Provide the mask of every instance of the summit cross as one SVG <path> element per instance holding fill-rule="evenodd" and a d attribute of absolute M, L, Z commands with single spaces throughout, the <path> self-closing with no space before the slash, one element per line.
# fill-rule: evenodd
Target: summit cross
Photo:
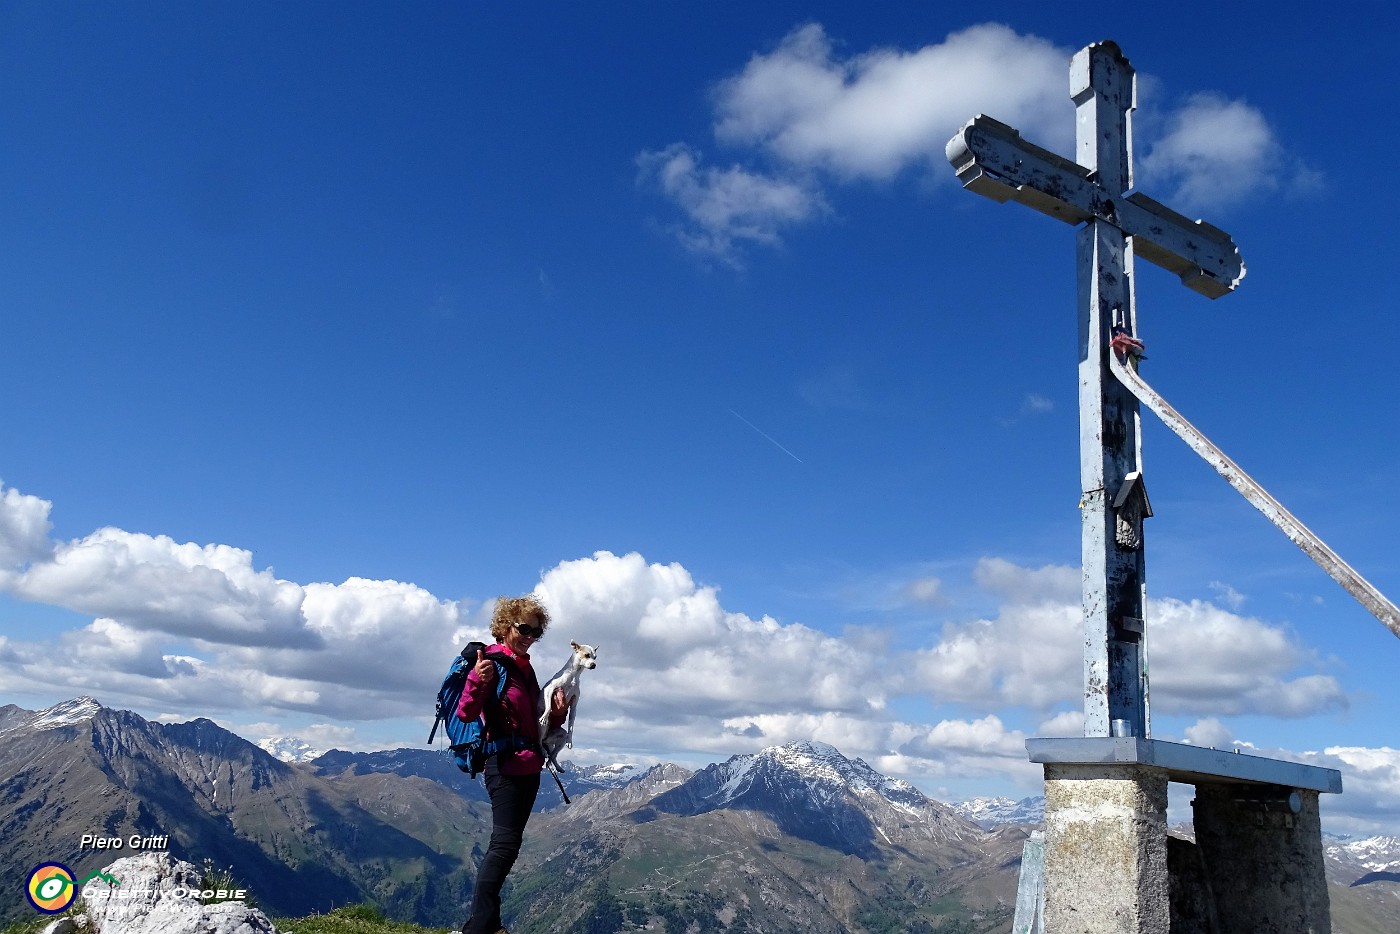
<path fill-rule="evenodd" d="M 972 119 L 947 145 L 946 153 L 964 187 L 1002 203 L 1012 199 L 1072 225 L 1084 224 L 1078 232 L 1079 386 L 1083 583 L 1085 736 L 1150 736 L 1142 519 L 1151 514 L 1142 473 L 1138 399 L 1110 372 L 1110 355 L 1130 356 L 1138 350 L 1132 263 L 1135 255 L 1177 274 L 1185 285 L 1213 299 L 1237 287 L 1245 272 L 1236 246 L 1228 234 L 1204 222 L 1191 220 L 1132 189 L 1131 113 L 1136 104 L 1135 72 L 1116 44 L 1107 40 L 1079 51 L 1070 63 L 1070 93 L 1076 105 L 1076 162 L 1024 141 L 1017 130 L 983 115 Z"/>

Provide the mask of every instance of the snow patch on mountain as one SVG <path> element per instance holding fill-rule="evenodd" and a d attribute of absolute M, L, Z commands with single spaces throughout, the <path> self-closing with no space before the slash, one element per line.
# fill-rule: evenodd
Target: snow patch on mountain
<path fill-rule="evenodd" d="M 1400 838 L 1389 836 L 1375 836 L 1363 839 L 1332 843 L 1326 846 L 1326 854 L 1335 859 L 1350 859 L 1372 872 L 1400 872 Z"/>
<path fill-rule="evenodd" d="M 562 763 L 567 774 L 572 774 L 580 784 L 599 789 L 613 789 L 621 787 L 637 780 L 652 768 L 631 764 L 621 763 L 587 766 L 577 766 L 567 760 Z"/>
<path fill-rule="evenodd" d="M 858 795 L 876 795 L 899 809 L 914 812 L 927 806 L 931 801 L 910 783 L 882 775 L 860 759 L 849 759 L 833 746 L 817 741 L 800 741 L 781 746 L 769 747 L 755 754 L 735 757 L 720 766 L 726 775 L 715 796 L 716 802 L 721 807 L 733 801 L 751 788 L 754 777 L 766 768 L 776 767 L 805 782 L 814 789 L 841 789 Z"/>
<path fill-rule="evenodd" d="M 319 749 L 300 739 L 293 737 L 268 737 L 257 741 L 256 745 L 264 751 L 284 762 L 293 763 L 308 763 L 325 754 L 325 750 Z"/>
<path fill-rule="evenodd" d="M 1041 823 L 1043 819 L 1045 800 L 1041 795 L 1017 800 L 1006 797 L 977 797 L 950 805 L 960 815 L 986 829 L 1008 824 Z"/>
<path fill-rule="evenodd" d="M 14 716 L 0 732 L 21 729 L 36 731 L 56 729 L 80 724 L 90 720 L 105 708 L 90 696 L 81 696 L 25 716 Z"/>

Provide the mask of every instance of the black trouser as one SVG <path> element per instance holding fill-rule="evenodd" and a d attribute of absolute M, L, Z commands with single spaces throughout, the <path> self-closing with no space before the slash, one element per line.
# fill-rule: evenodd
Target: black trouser
<path fill-rule="evenodd" d="M 522 844 L 524 829 L 529 818 L 540 786 L 540 775 L 501 775 L 494 757 L 487 761 L 483 775 L 492 806 L 493 827 L 488 849 L 477 872 L 471 916 L 462 929 L 463 934 L 493 934 L 502 929 L 500 893 L 506 878 L 515 862 Z"/>

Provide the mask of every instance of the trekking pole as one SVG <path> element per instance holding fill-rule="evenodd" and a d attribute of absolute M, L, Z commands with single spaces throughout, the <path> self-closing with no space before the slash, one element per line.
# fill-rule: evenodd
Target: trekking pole
<path fill-rule="evenodd" d="M 564 802 L 567 805 L 572 804 L 557 774 L 553 769 L 546 765 L 546 771 L 548 771 L 554 779 L 558 787 Z"/>

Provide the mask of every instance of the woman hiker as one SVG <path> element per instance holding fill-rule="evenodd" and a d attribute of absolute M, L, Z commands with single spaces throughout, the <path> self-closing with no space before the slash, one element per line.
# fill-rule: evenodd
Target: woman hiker
<path fill-rule="evenodd" d="M 483 775 L 492 807 L 493 828 L 488 848 L 478 870 L 471 915 L 462 928 L 463 934 L 506 934 L 500 918 L 500 892 L 521 848 L 523 833 L 536 799 L 545 761 L 540 749 L 539 719 L 543 711 L 539 685 L 527 651 L 542 637 L 550 622 L 548 611 L 534 596 L 497 599 L 490 630 L 497 643 L 486 648 L 466 680 L 456 715 L 469 722 L 485 712 L 485 740 L 500 747 L 498 752 L 488 756 Z M 551 700 L 550 725 L 561 725 L 568 711 L 561 691 Z M 497 662 L 502 665 L 508 679 L 498 705 L 496 701 Z"/>

